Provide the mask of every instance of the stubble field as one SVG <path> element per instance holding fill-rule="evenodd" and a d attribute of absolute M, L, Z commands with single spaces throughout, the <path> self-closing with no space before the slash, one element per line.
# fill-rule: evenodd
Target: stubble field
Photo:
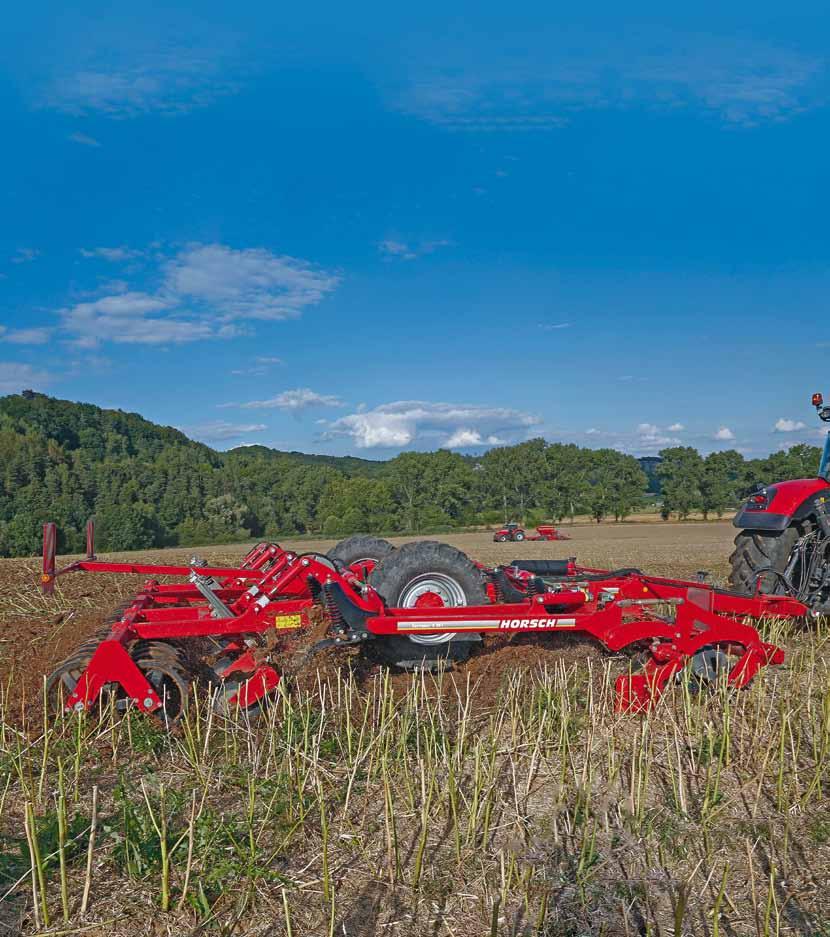
<path fill-rule="evenodd" d="M 204 696 L 171 735 L 141 716 L 49 720 L 40 704 L 41 677 L 142 581 L 142 577 L 73 575 L 62 580 L 58 596 L 48 601 L 37 594 L 38 561 L 1 560 L 0 565 L 0 672 L 3 686 L 0 749 L 0 932 L 101 934 L 424 935 L 808 934 L 830 937 L 830 813 L 830 686 L 826 627 L 792 629 L 767 621 L 761 628 L 789 650 L 785 666 L 767 669 L 746 692 L 695 696 L 679 686 L 647 717 L 614 713 L 612 683 L 624 663 L 585 643 L 555 645 L 544 636 L 491 642 L 466 665 L 438 676 L 394 674 L 348 653 L 325 655 L 284 683 L 285 690 L 258 723 L 215 714 Z M 582 564 L 606 567 L 638 566 L 656 574 L 689 576 L 704 568 L 723 581 L 734 529 L 727 523 L 577 525 L 569 542 L 496 544 L 484 533 L 440 537 L 486 563 L 576 555 Z M 211 562 L 233 561 L 244 546 L 198 549 Z M 189 558 L 192 549 L 141 554 L 166 561 Z M 333 541 L 284 542 L 287 547 L 325 550 Z"/>

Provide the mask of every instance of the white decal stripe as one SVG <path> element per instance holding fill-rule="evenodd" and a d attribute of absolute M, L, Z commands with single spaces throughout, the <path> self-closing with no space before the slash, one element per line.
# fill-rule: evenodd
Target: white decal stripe
<path fill-rule="evenodd" d="M 397 626 L 397 631 L 418 631 L 428 629 L 433 629 L 450 631 L 477 630 L 483 628 L 498 628 L 504 630 L 549 630 L 561 627 L 576 627 L 576 618 L 547 618 L 543 617 L 538 619 L 514 619 L 463 621 L 426 621 L 414 622 L 398 621 Z"/>
<path fill-rule="evenodd" d="M 480 621 L 430 621 L 414 622 L 408 623 L 403 621 L 399 621 L 397 627 L 399 631 L 434 629 L 453 631 L 464 630 L 470 630 L 498 626 L 498 622 L 491 619 Z"/>

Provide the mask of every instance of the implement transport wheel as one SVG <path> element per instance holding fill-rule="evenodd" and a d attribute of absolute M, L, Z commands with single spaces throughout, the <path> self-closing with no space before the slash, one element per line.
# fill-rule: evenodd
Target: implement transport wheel
<path fill-rule="evenodd" d="M 328 552 L 328 558 L 333 561 L 339 570 L 356 564 L 376 564 L 394 552 L 396 548 L 385 539 L 367 535 L 355 535 L 343 540 Z"/>
<path fill-rule="evenodd" d="M 434 541 L 420 541 L 406 544 L 382 560 L 370 574 L 369 583 L 379 594 L 389 608 L 434 608 L 440 617 L 440 608 L 487 604 L 486 588 L 481 571 L 464 553 L 447 544 Z M 406 669 L 434 669 L 443 661 L 463 661 L 469 657 L 473 644 L 481 640 L 480 635 L 463 634 L 463 639 L 451 631 L 433 634 L 381 636 L 367 645 L 380 661 Z"/>
<path fill-rule="evenodd" d="M 143 640 L 136 643 L 131 650 L 131 656 L 162 701 L 162 706 L 150 714 L 165 726 L 175 725 L 181 718 L 186 708 L 190 690 L 190 669 L 186 658 L 180 648 L 173 644 L 159 640 Z"/>
<path fill-rule="evenodd" d="M 735 538 L 735 549 L 729 559 L 731 570 L 728 587 L 743 594 L 751 595 L 756 592 L 756 582 L 760 581 L 760 592 L 767 594 L 781 594 L 787 591 L 784 581 L 776 573 L 784 574 L 791 554 L 800 534 L 796 526 L 791 526 L 779 532 L 742 530 Z"/>

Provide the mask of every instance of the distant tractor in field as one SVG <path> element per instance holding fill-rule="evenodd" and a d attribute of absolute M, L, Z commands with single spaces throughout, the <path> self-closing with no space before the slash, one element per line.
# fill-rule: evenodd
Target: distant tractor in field
<path fill-rule="evenodd" d="M 493 538 L 494 542 L 521 542 L 526 540 L 531 541 L 546 541 L 569 540 L 569 536 L 561 532 L 554 525 L 540 525 L 536 527 L 537 534 L 528 535 L 520 525 L 514 522 L 510 522 L 494 532 Z"/>

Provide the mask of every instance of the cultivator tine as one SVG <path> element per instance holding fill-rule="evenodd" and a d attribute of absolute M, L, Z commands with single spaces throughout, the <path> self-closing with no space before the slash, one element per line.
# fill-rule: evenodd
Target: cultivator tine
<path fill-rule="evenodd" d="M 615 686 L 615 711 L 625 713 L 635 713 L 647 711 L 656 703 L 662 693 L 664 686 L 672 676 L 678 672 L 680 666 L 674 663 L 651 669 L 647 666 L 644 672 L 620 675 L 617 679 Z"/>

